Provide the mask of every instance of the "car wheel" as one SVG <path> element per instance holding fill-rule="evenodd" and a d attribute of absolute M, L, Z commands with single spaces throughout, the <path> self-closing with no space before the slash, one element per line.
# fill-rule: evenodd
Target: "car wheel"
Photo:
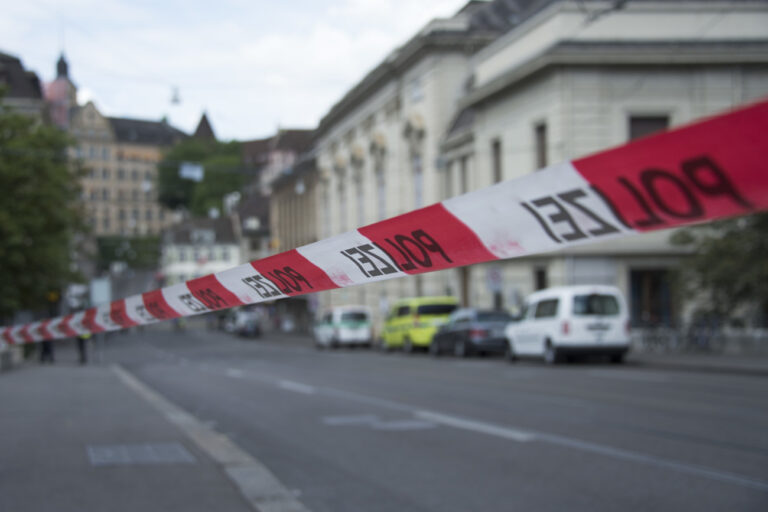
<path fill-rule="evenodd" d="M 505 356 L 508 362 L 513 363 L 517 361 L 518 357 L 514 349 L 514 346 L 511 340 L 510 340 L 507 345 L 507 350 L 506 348 Z"/>
<path fill-rule="evenodd" d="M 547 364 L 552 365 L 560 363 L 561 358 L 556 347 L 549 341 L 547 341 L 544 354 L 544 359 Z"/>
<path fill-rule="evenodd" d="M 454 345 L 454 356 L 461 358 L 464 358 L 468 356 L 468 352 L 466 342 L 462 341 L 457 341 Z"/>
<path fill-rule="evenodd" d="M 623 353 L 619 353 L 621 354 L 617 354 L 610 356 L 610 362 L 613 364 L 622 364 L 624 361 L 625 354 Z"/>
<path fill-rule="evenodd" d="M 409 354 L 413 353 L 414 349 L 414 347 L 410 338 L 406 337 L 404 340 L 403 347 L 404 352 Z"/>
<path fill-rule="evenodd" d="M 441 355 L 439 343 L 435 340 L 433 339 L 429 346 L 429 350 L 430 354 L 434 357 L 438 357 Z"/>

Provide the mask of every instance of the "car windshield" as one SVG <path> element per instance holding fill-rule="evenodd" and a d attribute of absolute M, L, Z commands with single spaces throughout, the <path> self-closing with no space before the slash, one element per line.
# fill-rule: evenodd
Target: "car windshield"
<path fill-rule="evenodd" d="M 489 312 L 478 312 L 477 316 L 477 320 L 481 322 L 508 322 L 513 320 L 512 316 L 506 312 L 500 311 L 493 311 Z"/>
<path fill-rule="evenodd" d="M 417 314 L 422 315 L 447 315 L 453 312 L 457 307 L 456 305 L 448 304 L 431 304 L 427 305 L 422 305 L 417 308 Z"/>
<path fill-rule="evenodd" d="M 341 322 L 364 322 L 368 320 L 368 315 L 364 312 L 346 312 L 341 315 Z"/>
<path fill-rule="evenodd" d="M 573 311 L 574 315 L 581 315 L 585 316 L 592 315 L 618 315 L 619 311 L 619 307 L 618 302 L 615 296 L 606 294 L 590 294 L 588 295 L 578 295 L 574 296 L 573 307 Z"/>

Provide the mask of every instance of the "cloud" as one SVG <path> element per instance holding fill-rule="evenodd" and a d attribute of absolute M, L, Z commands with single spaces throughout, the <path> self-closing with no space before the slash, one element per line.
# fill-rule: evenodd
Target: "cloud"
<path fill-rule="evenodd" d="M 73 78 L 107 114 L 158 119 L 165 115 L 187 132 L 193 130 L 203 109 L 207 109 L 219 137 L 240 138 L 267 135 L 279 124 L 288 125 L 315 126 L 324 113 L 389 53 L 435 16 L 449 16 L 464 4 L 463 0 L 436 2 L 432 0 L 346 0 L 334 2 L 295 0 L 289 3 L 225 0 L 212 4 L 205 2 L 171 2 L 147 3 L 116 0 L 70 0 L 65 10 L 52 0 L 14 3 L 0 22 L 0 33 L 4 27 L 5 51 L 15 50 L 24 59 L 44 70 L 43 77 L 50 80 L 59 51 L 54 42 L 58 26 L 66 26 L 66 50 Z M 173 86 L 179 86 L 182 104 L 173 106 L 170 101 Z"/>

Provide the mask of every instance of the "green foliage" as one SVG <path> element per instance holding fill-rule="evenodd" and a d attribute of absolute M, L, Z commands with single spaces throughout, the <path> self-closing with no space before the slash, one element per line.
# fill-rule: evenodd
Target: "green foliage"
<path fill-rule="evenodd" d="M 184 208 L 191 211 L 194 215 L 205 216 L 210 208 L 222 209 L 222 199 L 224 195 L 241 189 L 245 183 L 246 177 L 241 168 L 241 150 L 240 143 L 234 141 L 230 142 L 206 141 L 195 139 L 188 139 L 178 144 L 168 152 L 159 167 L 159 202 L 172 209 Z M 179 168 L 182 162 L 192 162 L 202 164 L 204 168 L 204 178 L 200 183 L 179 177 Z"/>
<path fill-rule="evenodd" d="M 768 213 L 760 213 L 745 217 L 725 220 L 706 225 L 686 228 L 673 235 L 672 240 L 674 244 L 693 248 L 694 254 L 683 261 L 679 270 L 680 281 L 689 295 L 704 298 L 707 311 L 725 318 L 730 317 L 735 310 L 743 306 L 755 306 L 764 310 L 768 302 Z"/>
<path fill-rule="evenodd" d="M 75 278 L 70 269 L 72 242 L 76 233 L 84 230 L 83 212 L 79 202 L 79 178 L 83 175 L 80 166 L 67 160 L 66 149 L 72 142 L 65 133 L 54 127 L 41 124 L 32 118 L 14 113 L 8 107 L 0 106 L 0 235 L 0 318 L 8 318 L 16 311 L 24 309 L 39 309 L 47 306 L 46 297 L 49 291 L 59 291 Z"/>
<path fill-rule="evenodd" d="M 98 255 L 97 266 L 100 271 L 108 270 L 112 262 L 119 261 L 125 262 L 130 268 L 139 269 L 153 269 L 158 267 L 160 255 L 160 239 L 156 236 L 152 236 L 128 238 L 120 236 L 107 236 L 97 238 Z"/>

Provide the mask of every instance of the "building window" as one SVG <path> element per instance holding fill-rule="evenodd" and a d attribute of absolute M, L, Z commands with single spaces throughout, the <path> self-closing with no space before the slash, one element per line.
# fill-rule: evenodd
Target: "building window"
<path fill-rule="evenodd" d="M 139 177 L 139 173 L 138 171 L 134 169 L 131 173 L 131 177 L 132 181 L 138 181 Z"/>
<path fill-rule="evenodd" d="M 94 159 L 96 156 L 97 148 L 93 146 L 89 146 L 89 157 L 90 159 Z"/>
<path fill-rule="evenodd" d="M 414 208 L 420 208 L 423 204 L 423 170 L 422 157 L 419 153 L 412 156 L 413 185 L 414 189 Z"/>
<path fill-rule="evenodd" d="M 102 191 L 102 199 L 105 201 L 109 200 L 109 189 L 104 188 Z"/>
<path fill-rule="evenodd" d="M 151 221 L 153 218 L 153 213 L 151 209 L 147 209 L 145 213 L 145 218 L 146 220 Z"/>
<path fill-rule="evenodd" d="M 90 191 L 90 199 L 92 200 L 96 200 L 98 197 L 98 191 L 95 189 L 94 189 Z"/>
<path fill-rule="evenodd" d="M 118 218 L 120 221 L 124 221 L 126 216 L 125 214 L 125 210 L 121 209 L 118 212 Z"/>
<path fill-rule="evenodd" d="M 363 183 L 362 170 L 360 170 L 360 174 L 355 181 L 355 185 L 357 198 L 357 220 L 358 226 L 363 226 L 365 223 L 365 216 L 364 209 L 365 203 L 363 187 Z"/>
<path fill-rule="evenodd" d="M 492 164 L 492 177 L 493 183 L 497 183 L 501 182 L 503 178 L 502 163 L 502 156 L 501 139 L 495 139 L 491 142 Z"/>
<path fill-rule="evenodd" d="M 152 180 L 152 175 L 151 171 L 147 170 L 144 175 L 145 179 L 145 180 L 150 181 Z"/>
<path fill-rule="evenodd" d="M 118 168 L 117 173 L 117 179 L 121 181 L 124 180 L 125 176 L 125 172 L 124 169 L 120 168 Z"/>
<path fill-rule="evenodd" d="M 158 217 L 160 221 L 164 220 L 165 214 L 164 210 L 160 209 L 158 213 Z"/>
<path fill-rule="evenodd" d="M 137 220 L 139 219 L 139 210 L 137 209 L 133 209 L 132 212 L 132 219 Z"/>
<path fill-rule="evenodd" d="M 106 180 L 107 179 L 109 179 L 110 175 L 110 173 L 109 169 L 105 168 L 103 168 L 102 171 L 102 178 Z"/>
<path fill-rule="evenodd" d="M 376 160 L 375 178 L 376 176 L 376 189 L 378 217 L 380 221 L 386 218 L 386 182 L 384 168 L 384 163 L 382 157 Z"/>
<path fill-rule="evenodd" d="M 109 230 L 110 228 L 110 220 L 108 217 L 104 217 L 102 221 L 102 226 L 104 230 Z"/>
<path fill-rule="evenodd" d="M 535 149 L 535 166 L 536 170 L 546 167 L 548 163 L 547 156 L 548 149 L 547 144 L 548 144 L 547 137 L 547 126 L 545 122 L 534 125 Z"/>
<path fill-rule="evenodd" d="M 459 172 L 460 184 L 460 194 L 468 193 L 468 158 L 469 157 L 465 156 L 460 159 L 459 163 L 460 167 Z"/>
<path fill-rule="evenodd" d="M 102 148 L 102 159 L 104 160 L 108 160 L 109 158 L 109 150 L 107 147 L 103 147 L 105 148 Z"/>
<path fill-rule="evenodd" d="M 667 130 L 669 126 L 669 116 L 664 115 L 648 116 L 637 116 L 633 115 L 629 117 L 629 140 L 634 140 L 634 139 L 650 135 L 654 133 Z"/>
<path fill-rule="evenodd" d="M 132 189 L 132 198 L 134 201 L 138 201 L 140 196 L 139 197 L 140 192 L 138 189 L 134 189 L 133 191 Z"/>
<path fill-rule="evenodd" d="M 342 232 L 346 231 L 347 205 L 346 196 L 346 192 L 345 187 L 343 182 L 340 182 L 338 186 L 339 206 L 339 223 L 340 231 Z"/>
<path fill-rule="evenodd" d="M 447 165 L 443 175 L 443 199 L 451 198 L 453 194 L 453 162 L 449 162 Z"/>
<path fill-rule="evenodd" d="M 182 262 L 186 261 L 186 256 L 187 258 L 186 252 L 183 248 L 179 248 L 178 253 L 178 258 L 180 262 Z"/>
<path fill-rule="evenodd" d="M 544 267 L 535 267 L 534 270 L 534 286 L 535 290 L 540 290 L 548 288 L 548 282 L 547 269 Z"/>

